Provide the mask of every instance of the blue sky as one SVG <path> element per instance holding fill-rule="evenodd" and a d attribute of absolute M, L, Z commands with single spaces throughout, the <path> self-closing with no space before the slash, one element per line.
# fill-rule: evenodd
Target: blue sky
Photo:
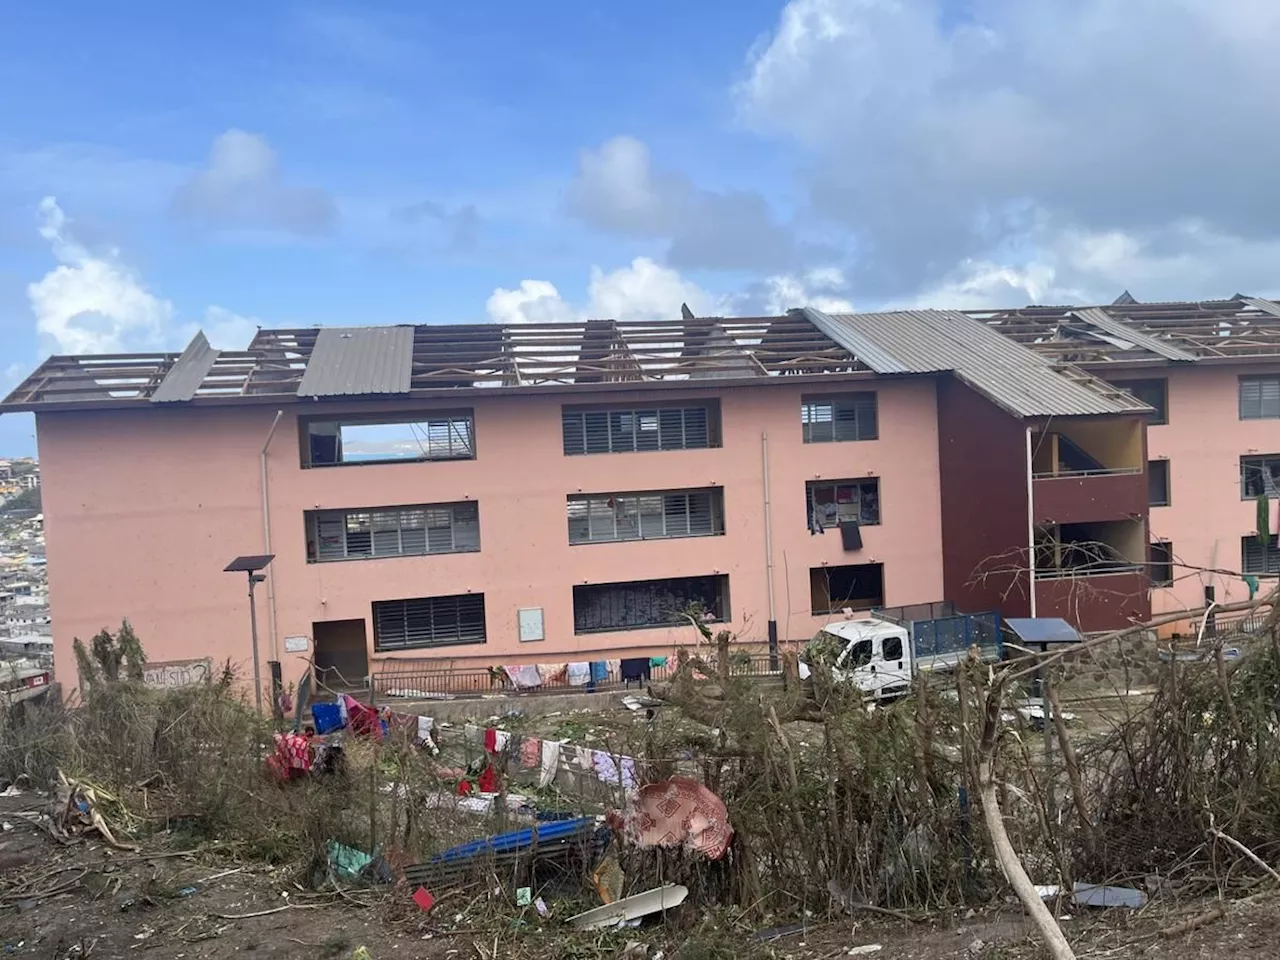
<path fill-rule="evenodd" d="M 6 4 L 0 61 L 0 370 L 6 391 L 49 352 L 177 349 L 201 326 L 223 347 L 244 346 L 256 325 L 553 320 L 586 316 L 673 317 L 685 301 L 700 312 L 747 313 L 815 303 L 833 308 L 931 304 L 970 306 L 1111 299 L 1126 286 L 1143 300 L 1274 292 L 1280 226 L 1273 172 L 1280 157 L 1275 99 L 1280 12 L 1271 0 L 1020 0 L 764 0 L 449 4 L 434 2 L 107 5 Z M 30 418 L 0 417 L 0 454 L 32 451 Z"/>

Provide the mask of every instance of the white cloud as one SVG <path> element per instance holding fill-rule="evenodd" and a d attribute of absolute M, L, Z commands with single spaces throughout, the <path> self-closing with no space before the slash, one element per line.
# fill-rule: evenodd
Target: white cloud
<path fill-rule="evenodd" d="M 47 197 L 39 203 L 40 235 L 49 243 L 58 265 L 39 280 L 28 285 L 27 292 L 40 334 L 51 339 L 59 352 L 72 354 L 121 351 L 125 349 L 154 348 L 162 343 L 175 313 L 172 303 L 156 296 L 118 260 L 114 251 L 102 256 L 92 254 L 74 238 L 68 228 L 67 218 L 54 197 Z"/>
<path fill-rule="evenodd" d="M 810 306 L 829 313 L 845 313 L 854 311 L 853 302 L 839 294 L 847 287 L 843 271 L 833 267 L 819 267 L 800 275 L 776 275 L 766 278 L 761 292 L 757 298 L 762 300 L 763 310 L 769 314 L 781 314 L 792 308 Z"/>
<path fill-rule="evenodd" d="M 256 318 L 246 317 L 214 304 L 206 308 L 202 328 L 212 347 L 221 350 L 244 351 L 263 323 Z"/>
<path fill-rule="evenodd" d="M 561 297 L 555 285 L 544 280 L 524 279 L 516 289 L 497 288 L 488 299 L 486 307 L 489 318 L 495 322 L 512 324 L 561 322 L 575 319 L 574 311 Z"/>
<path fill-rule="evenodd" d="M 734 90 L 741 119 L 758 133 L 791 141 L 807 153 L 798 170 L 812 213 L 851 233 L 859 255 L 849 272 L 860 299 L 895 299 L 954 285 L 1000 290 L 999 270 L 1014 268 L 1016 288 L 1087 289 L 1116 282 L 1110 267 L 1123 265 L 1165 283 L 1153 296 L 1188 296 L 1201 279 L 1242 277 L 1244 289 L 1271 284 L 1267 259 L 1280 237 L 1280 194 L 1272 188 L 1280 157 L 1280 61 L 1269 53 L 1280 40 L 1280 6 L 1270 0 L 1026 0 L 974 0 L 961 10 L 948 0 L 790 0 L 771 34 L 748 53 L 746 74 Z M 1045 265 L 1058 278 L 1046 288 Z"/>
<path fill-rule="evenodd" d="M 119 252 L 93 253 L 72 232 L 68 218 L 54 197 L 47 197 L 39 204 L 39 232 L 59 264 L 39 280 L 28 285 L 27 291 L 39 334 L 59 353 L 76 354 L 158 350 L 184 347 L 199 327 L 194 323 L 181 324 L 173 303 L 150 292 L 142 280 L 120 261 Z M 205 309 L 202 325 L 211 344 L 217 349 L 244 350 L 262 322 L 213 304 Z"/>
<path fill-rule="evenodd" d="M 696 314 L 707 315 L 716 311 L 722 302 L 671 268 L 659 264 L 648 258 L 638 257 L 627 266 L 606 273 L 599 267 L 592 267 L 588 288 L 588 301 L 577 305 L 567 302 L 551 282 L 526 278 L 516 289 L 497 288 L 486 303 L 489 319 L 502 323 L 545 323 L 597 318 L 625 320 L 676 319 L 681 316 L 681 304 L 687 304 Z"/>
<path fill-rule="evenodd" d="M 197 173 L 179 189 L 174 198 L 174 207 L 177 213 L 194 221 L 217 227 L 279 230 L 302 235 L 324 234 L 332 230 L 337 220 L 337 209 L 332 197 L 322 189 L 292 185 L 285 180 L 275 151 L 262 136 L 231 128 L 213 141 L 206 168 Z"/>
<path fill-rule="evenodd" d="M 617 136 L 580 155 L 578 169 L 565 197 L 569 213 L 601 231 L 669 241 L 666 259 L 676 268 L 739 269 L 775 269 L 788 266 L 797 253 L 791 227 L 780 223 L 761 194 L 747 191 L 717 192 L 701 188 L 679 173 L 654 168 L 647 145 L 631 136 Z"/>

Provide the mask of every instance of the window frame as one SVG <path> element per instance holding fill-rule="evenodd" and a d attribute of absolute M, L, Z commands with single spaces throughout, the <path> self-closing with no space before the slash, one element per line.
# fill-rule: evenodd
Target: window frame
<path fill-rule="evenodd" d="M 572 597 L 574 628 L 575 635 L 624 632 L 657 629 L 669 629 L 683 622 L 678 609 L 670 610 L 665 619 L 640 622 L 589 626 L 582 626 L 585 602 L 590 595 L 610 590 L 636 590 L 646 588 L 656 595 L 643 602 L 656 611 L 658 603 L 656 592 L 665 585 L 693 583 L 706 580 L 705 586 L 714 592 L 714 609 L 704 610 L 704 621 L 710 623 L 726 623 L 731 619 L 728 574 L 713 574 L 699 576 L 677 577 L 574 585 Z M 622 599 L 608 601 L 616 608 L 635 607 L 634 600 Z"/>
<path fill-rule="evenodd" d="M 1163 507 L 1171 505 L 1171 470 L 1169 458 L 1158 458 L 1153 460 L 1149 460 L 1147 464 L 1148 482 L 1148 507 Z M 1163 474 L 1163 500 L 1159 501 L 1152 499 L 1152 486 L 1151 479 L 1153 475 L 1152 466 L 1157 464 L 1161 465 L 1160 470 Z"/>
<path fill-rule="evenodd" d="M 815 519 L 823 530 L 838 529 L 840 522 L 856 519 L 860 526 L 879 526 L 883 521 L 883 510 L 879 476 L 830 480 L 812 480 L 806 482 L 806 516 L 810 531 L 814 529 Z M 858 490 L 859 518 L 840 516 L 839 488 L 843 486 L 856 486 Z M 833 487 L 833 503 L 838 507 L 833 518 L 818 518 L 814 497 L 816 490 L 823 487 Z M 873 520 L 863 519 L 868 493 L 862 488 L 868 484 L 874 487 L 873 493 L 875 515 Z"/>
<path fill-rule="evenodd" d="M 815 443 L 865 442 L 879 440 L 878 391 L 857 391 L 837 394 L 805 395 L 801 397 L 800 421 L 802 442 L 806 444 Z M 842 421 L 848 423 L 851 416 L 856 436 L 837 436 L 837 427 Z M 830 406 L 829 420 L 816 418 L 816 408 Z M 869 408 L 870 435 L 863 435 L 863 422 Z M 815 429 L 829 425 L 830 437 L 814 436 L 818 432 L 825 432 Z M 843 418 L 838 411 L 842 405 L 849 409 Z"/>
<path fill-rule="evenodd" d="M 1154 413 L 1146 417 L 1149 426 L 1169 424 L 1168 413 L 1168 378 L 1140 378 L 1135 379 L 1110 381 L 1112 385 L 1153 407 Z M 1159 404 L 1152 403 L 1150 399 L 1139 394 L 1133 388 L 1144 388 L 1151 385 L 1157 385 L 1160 393 Z"/>
<path fill-rule="evenodd" d="M 725 532 L 723 487 L 712 487 L 611 493 L 571 494 L 566 497 L 566 516 L 568 527 L 568 541 L 571 546 L 653 540 L 723 536 Z M 693 499 L 695 495 L 706 495 L 707 529 L 694 531 L 695 512 Z M 680 525 L 678 511 L 668 511 L 680 497 L 684 499 L 683 530 Z M 594 536 L 598 524 L 601 530 L 612 530 L 612 535 Z M 660 513 L 654 514 L 652 501 L 659 501 Z M 586 536 L 576 535 L 585 521 Z M 574 511 L 577 505 L 582 505 L 582 510 Z M 661 532 L 654 532 L 656 524 Z"/>
<path fill-rule="evenodd" d="M 1240 456 L 1240 467 L 1241 500 L 1255 500 L 1260 496 L 1265 496 L 1269 499 L 1280 498 L 1280 453 Z M 1261 472 L 1262 490 L 1254 493 L 1249 492 L 1249 478 L 1248 471 L 1251 467 Z M 1269 462 L 1277 465 L 1274 472 L 1266 467 Z"/>
<path fill-rule="evenodd" d="M 374 649 L 375 653 L 469 645 L 481 645 L 487 643 L 487 615 L 484 592 L 376 601 L 371 604 Z M 419 623 L 419 630 L 424 614 L 431 622 L 431 631 L 435 632 L 437 620 L 447 622 L 451 615 L 457 627 L 456 636 L 449 639 L 409 640 L 411 611 Z M 388 643 L 381 632 L 384 619 L 394 616 L 393 605 L 401 605 L 400 618 L 403 624 L 404 641 Z M 464 612 L 472 622 L 470 632 L 464 633 Z M 431 604 L 428 609 L 411 610 L 409 604 Z M 446 608 L 451 604 L 453 608 L 452 613 Z M 478 618 L 478 633 L 474 628 Z M 442 608 L 438 611 L 434 610 L 437 604 Z"/>
<path fill-rule="evenodd" d="M 1280 538 L 1275 534 L 1268 534 L 1268 544 L 1259 548 L 1257 535 L 1245 536 L 1241 538 L 1241 573 L 1249 575 L 1267 577 L 1280 576 Z M 1255 551 L 1261 549 L 1261 570 L 1255 565 L 1251 566 L 1249 562 L 1251 543 Z"/>
<path fill-rule="evenodd" d="M 885 564 L 877 562 L 855 564 L 840 564 L 811 567 L 809 571 L 810 605 L 811 616 L 823 617 L 841 614 L 846 606 L 855 611 L 874 610 L 885 606 L 886 582 Z M 845 571 L 851 568 L 879 568 L 879 603 L 874 600 L 860 600 L 855 604 L 850 602 L 850 598 L 842 598 L 838 604 L 831 591 L 831 571 Z M 817 595 L 815 591 L 816 579 L 819 575 L 827 579 L 825 594 L 828 602 L 828 609 L 821 610 L 816 603 Z"/>
<path fill-rule="evenodd" d="M 1280 375 L 1274 374 L 1257 374 L 1238 376 L 1238 420 L 1263 420 L 1280 419 Z M 1257 414 L 1246 413 L 1246 387 L 1258 383 Z M 1268 391 L 1267 386 L 1273 384 L 1273 388 Z M 1274 412 L 1268 413 L 1271 408 Z M 1268 407 L 1269 401 L 1272 406 Z"/>
<path fill-rule="evenodd" d="M 388 414 L 364 414 L 334 417 L 321 415 L 304 416 L 298 418 L 300 461 L 303 469 L 414 463 L 464 461 L 475 460 L 477 456 L 475 412 L 470 408 Z M 463 454 L 432 455 L 428 453 L 417 457 L 402 457 L 390 456 L 367 459 L 327 462 L 314 460 L 311 428 L 318 424 L 330 424 L 336 427 L 340 439 L 342 427 L 377 426 L 392 427 L 413 424 L 423 424 L 430 430 L 433 425 L 443 425 L 450 434 L 448 445 L 453 446 L 452 430 L 458 422 L 466 423 L 467 435 L 463 444 L 468 452 Z M 428 435 L 427 444 L 432 443 Z"/>
<path fill-rule="evenodd" d="M 437 503 L 304 511 L 304 526 L 306 545 L 307 564 L 431 556 L 480 552 L 481 540 L 478 500 L 464 500 L 444 503 Z M 322 524 L 339 525 L 337 530 L 330 529 L 326 536 L 341 538 L 342 555 L 322 555 Z M 378 551 L 378 535 L 392 532 L 388 525 L 392 514 L 395 519 L 394 529 L 399 550 L 392 552 Z M 448 549 L 432 549 L 432 531 L 445 528 L 449 528 L 450 544 Z M 421 531 L 422 550 L 405 549 L 406 529 L 416 540 L 417 530 Z M 406 526 L 405 517 L 421 514 L 421 526 Z M 367 552 L 353 552 L 351 541 L 354 532 L 357 544 L 367 543 Z M 449 510 L 449 524 L 439 524 L 440 516 L 432 516 Z M 465 535 L 467 524 L 474 524 L 474 543 Z M 459 528 L 463 529 L 464 535 L 460 543 Z"/>
<path fill-rule="evenodd" d="M 1153 588 L 1169 588 L 1174 586 L 1174 545 L 1172 540 L 1157 540 L 1149 543 L 1148 556 L 1148 577 Z M 1166 559 L 1156 559 L 1156 549 L 1163 550 Z M 1163 566 L 1167 571 L 1167 575 L 1158 577 L 1156 571 Z"/>
<path fill-rule="evenodd" d="M 561 412 L 562 452 L 566 456 L 663 452 L 721 448 L 722 442 L 719 401 L 712 400 L 604 406 L 588 405 L 562 405 Z M 701 427 L 694 423 L 692 444 L 689 413 L 698 410 L 703 415 Z M 671 442 L 676 431 L 678 414 L 680 443 Z M 701 443 L 695 442 L 700 435 L 706 441 Z M 602 428 L 604 439 L 603 448 L 600 443 Z"/>

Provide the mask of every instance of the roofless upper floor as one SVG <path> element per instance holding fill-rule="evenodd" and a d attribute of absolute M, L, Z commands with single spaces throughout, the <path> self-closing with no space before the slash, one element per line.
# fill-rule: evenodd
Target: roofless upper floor
<path fill-rule="evenodd" d="M 779 316 L 735 318 L 685 316 L 676 321 L 591 321 L 547 324 L 381 326 L 260 330 L 246 351 L 218 351 L 199 333 L 183 352 L 50 357 L 0 404 L 0 412 L 221 404 L 405 398 L 488 390 L 552 389 L 586 393 L 643 387 L 760 383 L 781 378 L 823 380 L 950 373 L 1015 417 L 1086 416 L 1147 412 L 1147 405 L 1085 371 L 1113 365 L 1178 364 L 1280 357 L 1280 303 L 1238 295 L 1230 300 L 1142 305 L 1127 297 L 1104 307 L 1041 306 L 983 311 L 922 310 L 830 315 L 808 307 Z"/>

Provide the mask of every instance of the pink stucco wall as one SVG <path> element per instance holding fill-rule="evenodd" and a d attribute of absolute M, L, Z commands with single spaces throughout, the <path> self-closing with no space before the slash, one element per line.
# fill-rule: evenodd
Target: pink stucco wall
<path fill-rule="evenodd" d="M 1253 501 L 1241 501 L 1239 463 L 1242 456 L 1280 452 L 1280 420 L 1240 420 L 1238 413 L 1238 378 L 1242 375 L 1275 372 L 1275 364 L 1266 367 L 1200 365 L 1174 368 L 1143 375 L 1168 377 L 1168 424 L 1151 426 L 1148 431 L 1149 457 L 1170 459 L 1170 506 L 1150 508 L 1149 524 L 1152 540 L 1172 540 L 1177 559 L 1185 564 L 1239 571 L 1241 566 L 1240 538 L 1256 531 L 1256 507 Z M 1153 613 L 1163 613 L 1202 606 L 1204 585 L 1214 583 L 1218 602 L 1244 600 L 1249 590 L 1238 577 L 1175 569 L 1175 587 L 1153 590 Z"/>
<path fill-rule="evenodd" d="M 767 625 L 761 435 L 769 435 L 779 635 L 784 639 L 806 639 L 826 618 L 810 615 L 809 569 L 825 563 L 884 562 L 888 605 L 940 600 L 942 593 L 936 395 L 933 380 L 921 378 L 850 385 L 879 392 L 879 441 L 803 445 L 799 416 L 801 386 L 778 384 L 684 393 L 685 397 L 719 396 L 724 443 L 719 449 L 565 457 L 562 453 L 560 405 L 594 399 L 580 394 L 483 397 L 474 402 L 478 460 L 457 462 L 380 464 L 305 470 L 299 466 L 297 414 L 460 408 L 457 400 L 428 404 L 287 406 L 268 453 L 277 626 L 286 683 L 297 680 L 304 660 L 283 652 L 283 637 L 311 633 L 313 621 L 364 618 L 372 649 L 371 601 L 484 591 L 489 639 L 486 645 L 404 652 L 474 663 L 567 660 L 582 651 L 655 652 L 692 640 L 687 627 L 577 636 L 573 631 L 573 584 L 728 573 L 733 627 L 747 639 L 764 641 Z M 210 657 L 247 666 L 249 650 L 245 577 L 220 572 L 230 558 L 263 550 L 258 455 L 276 411 L 272 406 L 44 413 L 38 419 L 56 662 L 64 683 L 75 684 L 71 641 L 130 618 L 154 661 Z M 304 511 L 467 500 L 480 501 L 480 553 L 311 564 L 305 562 Z M 713 485 L 725 490 L 726 535 L 719 537 L 569 546 L 564 499 L 569 493 L 652 490 Z M 845 555 L 837 532 L 811 537 L 806 526 L 805 481 L 880 476 L 882 525 L 864 528 L 864 550 Z M 516 610 L 543 607 L 547 641 L 521 644 L 517 640 Z M 265 589 L 259 593 L 263 661 L 272 653 Z M 656 398 L 639 393 L 608 396 L 609 403 Z M 658 400 L 679 400 L 682 394 L 663 391 Z"/>

